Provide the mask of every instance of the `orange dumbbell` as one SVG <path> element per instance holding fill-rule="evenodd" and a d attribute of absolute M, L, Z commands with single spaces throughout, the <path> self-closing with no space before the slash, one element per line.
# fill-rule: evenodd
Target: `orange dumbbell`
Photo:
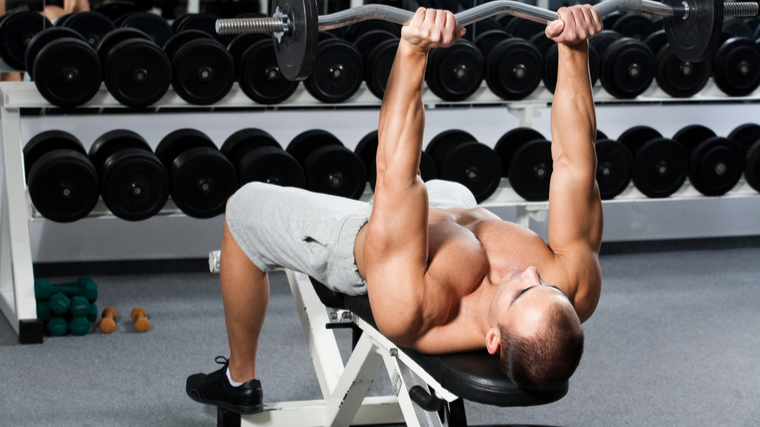
<path fill-rule="evenodd" d="M 137 307 L 132 310 L 131 316 L 134 322 L 136 330 L 139 332 L 147 332 L 150 327 L 150 323 L 148 319 L 147 320 L 147 315 L 144 309 L 140 307 Z"/>
<path fill-rule="evenodd" d="M 102 320 L 100 324 L 100 328 L 104 333 L 109 334 L 113 332 L 115 328 L 115 321 L 117 314 L 115 310 L 111 306 L 104 309 L 102 316 Z"/>

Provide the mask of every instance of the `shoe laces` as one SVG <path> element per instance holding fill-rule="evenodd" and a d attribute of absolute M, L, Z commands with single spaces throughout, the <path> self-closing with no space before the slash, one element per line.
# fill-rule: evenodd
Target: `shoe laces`
<path fill-rule="evenodd" d="M 215 362 L 220 365 L 223 365 L 225 369 L 228 368 L 229 362 L 229 360 L 223 356 L 218 356 L 215 358 Z"/>

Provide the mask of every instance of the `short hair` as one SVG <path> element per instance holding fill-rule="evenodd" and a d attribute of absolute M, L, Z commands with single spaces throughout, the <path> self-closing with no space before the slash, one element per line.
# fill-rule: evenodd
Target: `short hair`
<path fill-rule="evenodd" d="M 557 387 L 569 379 L 575 371 L 580 361 L 583 352 L 584 340 L 583 330 L 579 327 L 578 323 L 568 311 L 557 306 L 553 306 L 549 309 L 544 318 L 544 324 L 540 327 L 535 335 L 530 337 L 520 337 L 506 330 L 502 325 L 498 325 L 501 339 L 501 347 L 498 356 L 501 368 L 514 384 L 523 389 L 539 391 L 544 391 Z"/>

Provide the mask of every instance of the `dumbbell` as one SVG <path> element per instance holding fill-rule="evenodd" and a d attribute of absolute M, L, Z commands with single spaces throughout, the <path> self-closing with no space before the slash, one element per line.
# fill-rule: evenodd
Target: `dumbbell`
<path fill-rule="evenodd" d="M 548 201 L 550 180 L 553 169 L 553 159 L 551 155 L 551 142 L 547 141 L 541 133 L 530 128 L 519 127 L 506 132 L 497 142 L 494 149 L 500 159 L 502 167 L 502 176 L 508 177 L 511 186 L 518 195 L 529 201 Z"/>
<path fill-rule="evenodd" d="M 509 100 L 518 100 L 523 99 L 532 93 L 539 85 L 544 65 L 541 54 L 535 46 L 523 39 L 512 37 L 506 32 L 497 29 L 484 32 L 475 37 L 475 43 L 485 59 L 485 80 L 490 90 L 502 99 Z"/>
<path fill-rule="evenodd" d="M 104 333 L 109 334 L 113 332 L 115 328 L 115 320 L 117 317 L 117 313 L 112 307 L 108 307 L 104 309 L 102 315 L 102 319 L 100 324 L 100 328 Z"/>
<path fill-rule="evenodd" d="M 97 93 L 101 83 L 101 65 L 97 54 L 93 47 L 86 43 L 81 35 L 75 31 L 68 28 L 50 27 L 36 34 L 29 43 L 25 55 L 26 66 L 40 94 L 50 103 L 62 107 L 75 107 L 86 103 Z"/>
<path fill-rule="evenodd" d="M 176 34 L 169 39 L 164 46 L 164 50 L 171 61 L 173 73 L 172 80 L 172 87 L 179 96 L 190 104 L 207 105 L 218 102 L 228 94 L 235 80 L 235 70 L 233 57 L 222 44 L 203 31 L 195 30 L 187 30 Z"/>
<path fill-rule="evenodd" d="M 51 284 L 50 281 L 42 279 L 35 280 L 34 284 L 35 298 L 39 300 L 45 300 L 51 298 L 53 293 L 59 292 L 69 297 L 80 296 L 85 297 L 89 303 L 96 302 L 98 295 L 98 289 L 96 283 L 89 277 L 79 277 L 76 282 L 57 284 Z"/>
<path fill-rule="evenodd" d="M 164 166 L 152 151 L 150 145 L 138 134 L 130 130 L 117 129 L 101 135 L 90 148 L 89 157 L 97 169 L 100 177 L 100 188 L 103 201 L 110 211 L 117 217 L 131 221 L 139 221 L 149 218 L 159 212 L 166 203 L 169 193 L 169 176 Z"/>
<path fill-rule="evenodd" d="M 142 333 L 147 332 L 150 327 L 150 323 L 148 319 L 147 320 L 147 315 L 144 309 L 140 307 L 135 307 L 131 313 L 131 317 L 134 322 L 135 328 L 137 331 Z"/>
<path fill-rule="evenodd" d="M 61 315 L 69 311 L 71 304 L 71 299 L 60 292 L 56 292 L 47 300 L 36 300 L 37 308 L 37 319 L 44 321 L 50 318 L 51 313 Z"/>
<path fill-rule="evenodd" d="M 46 323 L 46 327 L 49 333 L 53 336 L 64 336 L 69 330 L 75 336 L 83 336 L 88 333 L 91 327 L 91 323 L 88 317 L 73 317 L 69 314 L 64 316 L 50 316 Z"/>
<path fill-rule="evenodd" d="M 23 149 L 26 180 L 32 202 L 36 210 L 46 218 L 58 222 L 72 222 L 87 216 L 97 204 L 99 196 L 98 189 L 99 184 L 96 170 L 86 155 L 86 151 L 80 141 L 71 134 L 61 131 L 45 131 L 33 137 Z"/>
<path fill-rule="evenodd" d="M 171 26 L 175 34 L 187 31 L 201 31 L 209 35 L 223 45 L 227 45 L 231 41 L 232 37 L 227 35 L 220 35 L 215 29 L 215 22 L 221 18 L 217 15 L 212 13 L 189 13 L 181 16 L 174 21 Z"/>
<path fill-rule="evenodd" d="M 646 196 L 650 198 L 666 198 L 676 192 L 683 184 L 689 172 L 689 159 L 688 152 L 682 144 L 674 140 L 665 138 L 653 128 L 645 126 L 635 126 L 623 132 L 618 138 L 618 141 L 627 147 L 633 156 L 634 162 L 633 182 L 637 189 Z"/>
<path fill-rule="evenodd" d="M 172 73 L 171 64 L 168 57 L 164 51 L 150 39 L 148 35 L 139 30 L 128 28 L 122 28 L 110 32 L 100 39 L 96 49 L 102 66 L 102 73 L 108 91 L 122 104 L 132 107 L 145 107 L 155 103 L 162 98 L 170 86 Z"/>
<path fill-rule="evenodd" d="M 624 37 L 634 38 L 642 41 L 648 38 L 652 33 L 656 31 L 656 26 L 654 21 L 647 15 L 632 13 L 618 16 L 611 27 L 604 26 L 607 28 L 620 34 Z"/>
<path fill-rule="evenodd" d="M 719 89 L 730 96 L 747 96 L 756 90 L 760 84 L 760 46 L 753 40 L 748 38 L 731 36 L 727 40 L 723 41 L 713 55 L 712 77 Z"/>
<path fill-rule="evenodd" d="M 196 218 L 210 218 L 224 213 L 227 199 L 238 189 L 238 177 L 234 167 L 230 162 L 218 149 L 208 136 L 198 130 L 190 129 L 181 129 L 170 133 L 162 139 L 154 152 L 169 173 L 170 179 L 171 197 L 179 209 L 189 216 Z"/>
<path fill-rule="evenodd" d="M 604 137 L 596 141 L 595 148 L 597 159 L 597 163 L 596 180 L 599 188 L 601 200 L 606 200 L 613 199 L 627 188 L 633 176 L 634 164 L 633 156 L 628 148 L 623 144 L 617 141 Z"/>
<path fill-rule="evenodd" d="M 363 76 L 369 90 L 379 99 L 383 99 L 387 83 L 399 43 L 399 39 L 398 35 L 387 31 L 379 30 L 373 30 L 360 35 L 353 41 L 356 48 L 361 52 L 364 66 L 364 71 Z"/>
<path fill-rule="evenodd" d="M 754 29 L 749 26 L 743 19 L 739 18 L 731 18 L 729 19 L 725 19 L 722 27 L 722 31 L 730 34 L 737 37 L 742 37 L 752 39 L 754 34 Z"/>
<path fill-rule="evenodd" d="M 738 143 L 741 147 L 745 149 L 746 154 L 745 161 L 745 169 L 744 173 L 747 183 L 756 191 L 760 192 L 760 125 L 751 123 L 741 125 L 736 128 L 729 134 L 728 138 Z"/>
<path fill-rule="evenodd" d="M 355 199 L 359 199 L 365 190 L 367 179 L 367 172 L 361 159 L 353 152 L 347 148 L 332 134 L 323 130 L 309 130 L 298 135 L 288 144 L 287 151 L 302 165 L 306 178 L 306 189 L 311 191 Z"/>
<path fill-rule="evenodd" d="M 545 32 L 546 28 L 546 24 L 524 19 L 509 19 L 506 23 L 503 28 L 508 33 L 515 37 L 527 40 L 531 38 L 534 34 Z"/>
<path fill-rule="evenodd" d="M 650 48 L 641 40 L 625 37 L 614 31 L 604 30 L 591 38 L 589 42 L 600 56 L 600 79 L 605 90 L 615 97 L 621 99 L 632 99 L 643 93 L 650 87 L 655 75 L 655 58 Z"/>
<path fill-rule="evenodd" d="M 684 145 L 689 152 L 690 161 L 689 176 L 690 183 L 701 193 L 707 196 L 720 196 L 731 190 L 739 180 L 743 172 L 745 152 L 739 144 L 728 138 L 719 137 L 710 129 L 701 125 L 690 125 L 681 129 L 673 136 L 674 140 Z"/>
<path fill-rule="evenodd" d="M 257 34 L 243 34 L 234 38 L 230 43 L 227 48 L 233 57 L 236 71 L 236 77 L 241 89 L 249 98 L 258 103 L 268 105 L 281 103 L 290 97 L 298 87 L 298 82 L 285 79 L 279 68 L 272 43 L 271 38 L 265 35 Z"/>
<path fill-rule="evenodd" d="M 276 140 L 268 133 L 260 129 L 247 128 L 233 133 L 223 144 L 220 150 L 235 167 L 237 171 L 240 186 L 250 182 L 265 182 L 283 186 L 289 186 L 301 188 L 306 188 L 306 179 L 302 167 L 292 155 L 284 150 Z"/>
<path fill-rule="evenodd" d="M 367 171 L 370 187 L 374 193 L 377 175 L 376 164 L 376 159 L 379 142 L 378 139 L 378 131 L 376 130 L 369 133 L 363 137 L 357 145 L 354 151 L 362 161 Z M 425 183 L 429 180 L 437 178 L 437 172 L 432 159 L 425 151 L 421 151 L 421 155 L 419 169 L 421 178 Z"/>
<path fill-rule="evenodd" d="M 69 28 L 79 33 L 90 46 L 95 48 L 101 38 L 111 31 L 115 29 L 113 22 L 106 16 L 98 12 L 92 11 L 85 11 L 64 15 L 56 21 L 56 26 Z"/>
<path fill-rule="evenodd" d="M 465 39 L 460 39 L 448 48 L 436 48 L 431 50 L 428 56 L 428 66 L 426 70 L 425 80 L 430 90 L 441 99 L 452 102 L 461 101 L 471 96 L 480 86 L 483 79 L 485 60 L 482 54 L 475 44 Z"/>
<path fill-rule="evenodd" d="M 346 101 L 354 95 L 359 88 L 363 79 L 364 65 L 361 54 L 357 48 L 348 41 L 336 38 L 329 38 L 319 42 L 316 54 L 316 60 L 312 73 L 304 82 L 305 89 L 315 98 L 326 103 L 338 103 Z"/>
<path fill-rule="evenodd" d="M 694 62 L 684 62 L 674 55 L 673 51 L 668 42 L 664 29 L 652 33 L 644 41 L 656 56 L 656 71 L 655 76 L 658 86 L 665 92 L 671 96 L 680 98 L 692 96 L 702 90 L 707 83 L 712 72 L 712 65 L 710 61 Z"/>
<path fill-rule="evenodd" d="M 162 47 L 174 33 L 167 21 L 160 16 L 150 12 L 136 12 L 121 16 L 124 17 L 119 22 L 113 21 L 116 27 L 137 29 L 147 34 L 156 45 Z"/>
<path fill-rule="evenodd" d="M 425 150 L 432 159 L 440 179 L 457 182 L 467 187 L 473 194 L 478 203 L 488 199 L 498 188 L 502 174 L 502 167 L 499 158 L 491 148 L 477 141 L 475 137 L 463 130 L 449 130 L 438 134 L 430 141 Z"/>
<path fill-rule="evenodd" d="M 542 54 L 543 64 L 542 78 L 546 89 L 553 93 L 556 87 L 558 75 L 558 67 L 559 51 L 557 43 L 550 39 L 543 33 L 537 33 L 529 41 L 535 45 Z M 596 50 L 593 46 L 589 45 L 589 69 L 592 88 L 596 83 L 599 76 L 599 56 Z"/>
<path fill-rule="evenodd" d="M 10 67 L 19 70 L 26 70 L 32 72 L 26 66 L 24 57 L 26 49 L 34 36 L 45 28 L 53 26 L 47 19 L 32 11 L 23 11 L 14 13 L 7 13 L 0 18 L 0 58 Z"/>
<path fill-rule="evenodd" d="M 350 42 L 355 42 L 360 36 L 369 32 L 379 30 L 391 33 L 392 34 L 400 34 L 401 26 L 391 22 L 382 20 L 368 20 L 355 23 L 347 27 L 337 28 L 341 30 L 346 40 Z M 340 37 L 340 31 L 336 36 Z"/>

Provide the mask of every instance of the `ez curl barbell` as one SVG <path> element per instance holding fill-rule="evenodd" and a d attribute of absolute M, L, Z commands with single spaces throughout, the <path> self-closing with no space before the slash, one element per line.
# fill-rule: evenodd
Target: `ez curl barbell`
<path fill-rule="evenodd" d="M 310 75 L 316 60 L 318 32 L 350 25 L 364 20 L 379 19 L 403 25 L 413 20 L 414 12 L 383 5 L 366 5 L 331 14 L 318 16 L 316 0 L 273 0 L 274 13 L 272 17 L 216 20 L 216 31 L 220 34 L 238 34 L 271 33 L 278 65 L 283 76 L 289 80 L 304 80 Z M 743 2 L 725 3 L 721 0 L 664 0 L 660 2 L 649 0 L 606 0 L 594 6 L 602 17 L 621 11 L 631 11 L 663 17 L 667 39 L 676 56 L 686 62 L 699 62 L 708 58 L 716 50 L 721 34 L 724 17 L 749 17 L 758 15 L 760 8 L 759 2 Z M 514 1 L 497 0 L 454 14 L 458 23 L 465 26 L 498 14 L 509 14 L 522 18 L 544 23 L 559 19 L 558 13 L 552 11 Z"/>

